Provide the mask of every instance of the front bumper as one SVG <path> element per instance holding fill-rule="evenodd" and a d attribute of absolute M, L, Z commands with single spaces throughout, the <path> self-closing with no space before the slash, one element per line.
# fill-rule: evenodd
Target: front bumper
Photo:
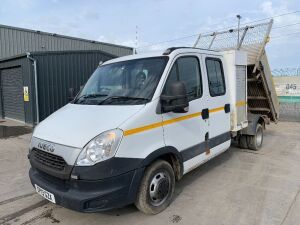
<path fill-rule="evenodd" d="M 36 184 L 42 188 L 54 194 L 55 198 L 57 204 L 70 209 L 82 212 L 89 212 L 102 211 L 114 208 L 118 208 L 133 203 L 136 197 L 140 181 L 143 174 L 144 168 L 137 169 L 114 177 L 97 180 L 76 180 L 72 179 L 66 180 L 59 179 L 31 167 L 29 174 L 30 179 L 33 186 Z"/>

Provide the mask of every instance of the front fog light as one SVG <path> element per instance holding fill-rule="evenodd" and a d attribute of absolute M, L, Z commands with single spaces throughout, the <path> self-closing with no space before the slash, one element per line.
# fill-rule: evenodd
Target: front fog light
<path fill-rule="evenodd" d="M 93 139 L 84 147 L 79 156 L 76 164 L 79 166 L 88 166 L 93 165 L 101 161 L 103 161 L 110 158 L 114 156 L 116 152 L 123 135 L 122 131 L 118 129 L 113 130 L 107 131 L 97 136 Z"/>

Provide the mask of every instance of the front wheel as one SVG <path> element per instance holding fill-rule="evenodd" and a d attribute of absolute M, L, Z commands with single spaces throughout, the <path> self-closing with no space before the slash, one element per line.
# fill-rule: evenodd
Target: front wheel
<path fill-rule="evenodd" d="M 138 209 L 143 212 L 147 214 L 155 214 L 159 213 L 168 207 L 172 200 L 173 195 L 175 187 L 175 177 L 174 172 L 172 166 L 168 162 L 161 160 L 157 160 L 146 169 L 144 176 L 140 185 L 139 190 L 135 204 Z"/>

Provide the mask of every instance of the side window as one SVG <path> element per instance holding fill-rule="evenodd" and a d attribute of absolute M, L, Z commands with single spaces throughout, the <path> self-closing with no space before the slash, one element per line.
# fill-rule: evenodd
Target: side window
<path fill-rule="evenodd" d="M 207 58 L 206 61 L 206 65 L 208 77 L 209 87 L 210 94 L 212 97 L 216 96 L 220 96 L 225 94 L 226 92 L 225 82 L 224 77 L 223 68 L 221 60 L 216 58 Z"/>
<path fill-rule="evenodd" d="M 169 88 L 171 83 L 175 81 L 181 81 L 185 83 L 189 101 L 191 101 L 198 98 L 202 96 L 202 88 L 201 75 L 199 61 L 196 57 L 182 57 L 177 59 L 172 68 L 169 75 L 163 91 L 164 94 L 169 94 Z"/>

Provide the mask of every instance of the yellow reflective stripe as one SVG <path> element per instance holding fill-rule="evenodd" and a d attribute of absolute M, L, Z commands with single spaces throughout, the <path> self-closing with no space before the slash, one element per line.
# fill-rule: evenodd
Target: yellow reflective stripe
<path fill-rule="evenodd" d="M 193 118 L 201 116 L 202 113 L 201 112 L 197 112 L 197 113 L 187 115 L 171 119 L 160 122 L 158 122 L 144 126 L 131 129 L 124 131 L 124 136 L 127 136 L 138 133 L 153 129 L 166 125 L 169 125 L 178 122 Z M 210 113 L 212 113 L 224 110 L 224 106 L 223 106 L 221 107 L 220 107 L 209 110 Z M 242 106 L 247 104 L 245 101 L 241 101 L 236 103 L 236 106 Z"/>
<path fill-rule="evenodd" d="M 224 106 L 222 107 L 220 107 L 209 110 L 210 113 L 212 113 L 224 110 Z"/>
<path fill-rule="evenodd" d="M 172 119 L 166 120 L 162 122 L 164 124 L 162 125 L 167 125 L 178 122 L 189 119 L 196 117 L 201 116 L 202 113 L 201 112 L 197 112 L 197 113 L 192 114 L 180 117 L 179 117 Z"/>
<path fill-rule="evenodd" d="M 238 101 L 237 103 L 236 101 L 236 106 L 239 107 L 247 105 L 247 102 L 245 101 Z"/>
<path fill-rule="evenodd" d="M 140 127 L 131 129 L 129 130 L 124 131 L 124 136 L 126 136 L 138 133 L 152 129 L 157 128 L 162 126 L 167 125 L 178 122 L 189 119 L 196 117 L 201 116 L 201 112 L 197 112 L 197 113 L 192 114 L 167 120 L 160 122 L 155 123 Z"/>
<path fill-rule="evenodd" d="M 156 123 L 151 124 L 144 126 L 140 127 L 131 129 L 124 131 L 124 136 L 126 136 L 142 132 L 148 130 L 156 128 L 163 126 L 163 122 L 158 122 Z"/>

